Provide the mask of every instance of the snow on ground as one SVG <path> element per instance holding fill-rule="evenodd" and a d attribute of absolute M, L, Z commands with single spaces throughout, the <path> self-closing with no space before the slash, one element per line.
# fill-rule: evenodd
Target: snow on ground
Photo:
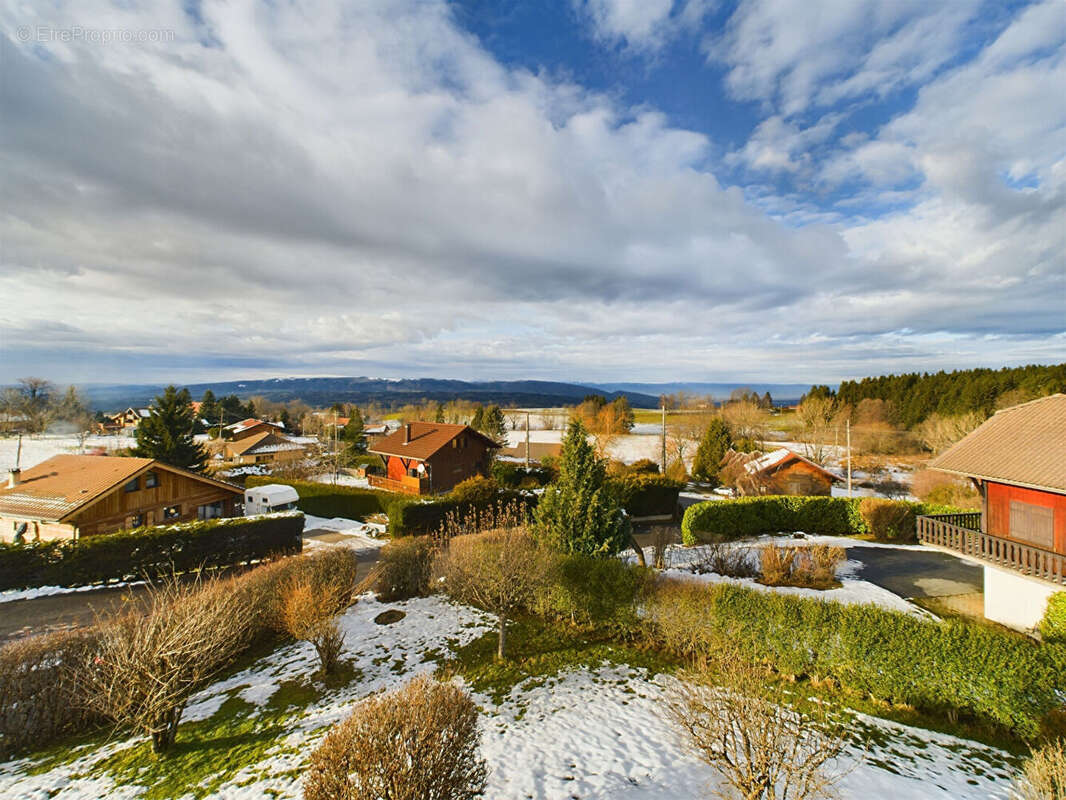
<path fill-rule="evenodd" d="M 310 478 L 311 481 L 325 484 L 347 486 L 361 488 L 370 488 L 366 478 L 360 478 L 344 473 L 335 474 L 331 472 L 317 475 Z"/>
<path fill-rule="evenodd" d="M 29 599 L 35 599 L 41 597 L 99 590 L 103 588 L 114 588 L 134 586 L 143 584 L 143 581 L 132 581 L 110 583 L 105 586 L 98 584 L 94 584 L 71 587 L 53 586 L 44 586 L 27 589 L 16 589 L 0 591 L 0 603 Z"/>
<path fill-rule="evenodd" d="M 737 578 L 709 572 L 697 575 L 692 568 L 705 559 L 711 548 L 705 545 L 688 546 L 670 545 L 666 552 L 666 568 L 661 572 L 664 576 L 708 583 L 730 583 L 758 590 L 854 604 L 874 604 L 887 609 L 925 617 L 932 615 L 898 595 L 873 583 L 852 577 L 863 567 L 862 562 L 853 558 L 842 562 L 837 568 L 837 578 L 843 584 L 839 588 L 823 590 L 783 586 L 765 586 L 753 578 Z M 758 550 L 772 543 L 780 545 L 827 545 L 845 548 L 860 547 L 877 547 L 900 548 L 899 545 L 868 542 L 839 536 L 816 536 L 799 533 L 792 537 L 764 536 L 728 543 L 726 547 L 747 550 L 749 563 L 758 564 Z M 653 548 L 647 547 L 644 552 L 649 564 L 653 557 Z M 626 555 L 627 560 L 633 560 L 635 555 Z M 915 549 L 909 546 L 904 549 Z"/>
<path fill-rule="evenodd" d="M 107 455 L 119 449 L 134 447 L 137 443 L 132 435 L 93 435 L 85 437 L 83 444 L 77 436 L 41 434 L 22 437 L 21 453 L 18 457 L 20 468 L 26 469 L 34 466 L 56 455 L 65 454 Z M 18 437 L 0 437 L 0 467 L 5 471 L 15 466 L 18 447 Z"/>
<path fill-rule="evenodd" d="M 499 707 L 487 696 L 474 693 L 482 714 L 482 753 L 489 765 L 489 783 L 485 796 L 494 800 L 609 800 L 660 800 L 704 796 L 715 781 L 713 772 L 685 749 L 659 714 L 662 693 L 673 679 L 630 667 L 605 665 L 517 685 Z M 449 639 L 460 645 L 492 630 L 492 619 L 475 610 L 432 597 L 385 605 L 366 595 L 342 619 L 347 657 L 359 672 L 348 687 L 326 691 L 300 713 L 271 724 L 280 728 L 276 742 L 263 760 L 228 777 L 211 795 L 232 800 L 254 800 L 268 795 L 296 800 L 301 794 L 300 772 L 326 728 L 344 718 L 359 700 L 379 690 L 396 687 L 414 675 L 433 669 L 430 653 L 444 649 Z M 855 766 L 839 786 L 841 798 L 895 797 L 916 800 L 1006 800 L 1013 761 L 1008 754 L 978 743 L 857 714 L 850 724 L 851 742 L 840 766 Z M 116 785 L 92 765 L 137 741 L 119 738 L 93 752 L 78 751 L 75 761 L 30 775 L 35 762 L 25 759 L 0 764 L 0 796 L 40 800 L 80 800 L 102 797 L 134 798 L 143 795 L 144 787 Z M 286 681 L 305 680 L 317 668 L 313 648 L 307 643 L 291 643 L 196 695 L 184 715 L 186 721 L 207 719 L 236 696 L 253 705 L 249 715 L 262 715 L 269 700 Z M 386 608 L 401 608 L 407 615 L 394 625 L 375 625 L 372 619 Z"/>
<path fill-rule="evenodd" d="M 331 531 L 342 534 L 344 539 L 334 542 L 324 542 L 311 538 L 304 538 L 304 545 L 310 549 L 327 546 L 343 546 L 359 551 L 380 549 L 384 543 L 383 537 L 387 526 L 376 523 L 368 523 L 342 518 L 328 519 L 305 514 L 304 532 L 319 531 Z"/>

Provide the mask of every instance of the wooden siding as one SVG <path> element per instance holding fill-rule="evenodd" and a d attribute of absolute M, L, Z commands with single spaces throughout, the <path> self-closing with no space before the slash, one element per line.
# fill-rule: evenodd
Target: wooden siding
<path fill-rule="evenodd" d="M 777 494 L 815 496 L 829 496 L 831 492 L 832 482 L 830 478 L 812 466 L 802 461 L 794 460 L 775 472 L 769 477 L 770 493 Z"/>
<path fill-rule="evenodd" d="M 233 516 L 237 502 L 241 501 L 242 493 L 239 489 L 229 490 L 195 478 L 161 469 L 153 471 L 158 478 L 158 486 L 150 488 L 145 487 L 147 472 L 138 477 L 139 489 L 128 493 L 122 485 L 115 488 L 76 515 L 71 521 L 80 536 L 114 532 L 128 528 L 132 518 L 143 514 L 143 525 L 158 525 L 197 519 L 198 507 L 219 502 L 223 504 L 223 516 Z M 179 516 L 168 519 L 164 518 L 164 508 L 179 506 Z"/>
<path fill-rule="evenodd" d="M 487 475 L 491 465 L 491 449 L 480 437 L 464 432 L 458 436 L 450 443 L 433 454 L 427 461 L 430 472 L 432 491 L 437 493 L 449 491 L 462 481 L 478 475 Z"/>
<path fill-rule="evenodd" d="M 983 484 L 983 497 L 985 516 L 984 530 L 988 534 L 1066 555 L 1066 495 L 991 482 Z M 1045 525 L 1050 522 L 1050 538 L 1045 538 Z"/>

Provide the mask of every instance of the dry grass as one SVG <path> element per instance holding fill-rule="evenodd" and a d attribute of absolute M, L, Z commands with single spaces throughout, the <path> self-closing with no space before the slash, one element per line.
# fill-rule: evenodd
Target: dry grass
<path fill-rule="evenodd" d="M 360 704 L 351 716 L 332 729 L 312 755 L 304 787 L 304 800 L 472 800 L 483 794 L 488 770 L 477 752 L 480 742 L 477 708 L 463 689 L 422 676 L 393 692 L 376 696 Z"/>
<path fill-rule="evenodd" d="M 1014 783 L 1012 796 L 1020 800 L 1066 800 L 1066 743 L 1062 739 L 1050 743 L 1034 751 L 1024 765 L 1023 773 Z"/>
<path fill-rule="evenodd" d="M 761 583 L 772 586 L 791 586 L 824 590 L 839 585 L 836 576 L 836 569 L 845 557 L 844 548 L 826 545 L 815 545 L 808 547 L 779 546 L 773 542 L 762 548 L 760 553 Z"/>

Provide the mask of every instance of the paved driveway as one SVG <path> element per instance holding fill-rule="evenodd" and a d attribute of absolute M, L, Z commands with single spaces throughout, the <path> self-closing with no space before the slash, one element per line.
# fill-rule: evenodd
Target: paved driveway
<path fill-rule="evenodd" d="M 863 566 L 854 576 L 875 584 L 906 598 L 939 597 L 983 592 L 983 569 L 948 553 L 917 549 L 862 547 L 852 547 L 846 549 L 847 559 L 862 562 Z"/>

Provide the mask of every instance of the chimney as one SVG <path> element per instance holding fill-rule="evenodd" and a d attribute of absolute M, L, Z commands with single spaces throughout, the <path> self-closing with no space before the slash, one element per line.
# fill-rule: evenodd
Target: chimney
<path fill-rule="evenodd" d="M 20 481 L 21 470 L 17 467 L 9 470 L 7 484 L 7 488 L 14 488 L 19 485 Z"/>
<path fill-rule="evenodd" d="M 405 445 L 410 443 L 411 433 L 411 423 L 406 423 L 404 427 L 404 443 Z"/>

